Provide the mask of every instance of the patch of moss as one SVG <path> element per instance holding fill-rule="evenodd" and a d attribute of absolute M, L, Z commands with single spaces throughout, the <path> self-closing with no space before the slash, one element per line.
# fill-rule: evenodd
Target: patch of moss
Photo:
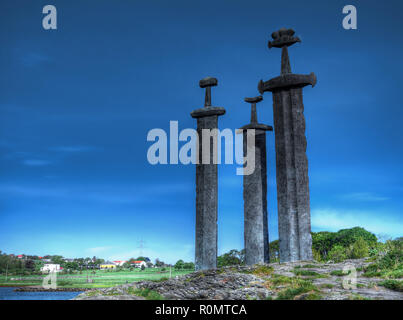
<path fill-rule="evenodd" d="M 349 300 L 372 300 L 369 298 L 365 297 L 358 294 L 353 294 L 355 293 L 351 294 L 349 297 Z"/>
<path fill-rule="evenodd" d="M 131 287 L 126 291 L 130 294 L 143 297 L 147 299 L 145 300 L 163 300 L 163 297 L 157 292 L 147 288 L 135 288 Z"/>
<path fill-rule="evenodd" d="M 102 293 L 98 290 L 93 290 L 95 291 L 90 291 L 86 292 L 86 296 L 90 297 L 98 295 L 99 295 Z"/>
<path fill-rule="evenodd" d="M 345 272 L 342 270 L 334 270 L 330 272 L 330 275 L 339 276 L 343 276 L 347 275 L 351 273 L 351 271 L 349 270 L 346 272 Z"/>
<path fill-rule="evenodd" d="M 392 290 L 400 292 L 403 292 L 403 280 L 396 280 L 388 279 L 390 280 L 385 280 L 381 282 L 377 283 L 380 285 Z"/>
<path fill-rule="evenodd" d="M 322 298 L 322 296 L 316 292 L 311 292 L 313 293 L 309 293 L 305 298 L 304 296 L 304 300 L 321 300 Z"/>
<path fill-rule="evenodd" d="M 308 279 L 324 278 L 329 277 L 325 274 L 321 274 L 312 270 L 308 270 L 294 269 L 293 272 L 295 275 L 300 276 L 305 276 L 310 278 Z"/>
<path fill-rule="evenodd" d="M 163 278 L 150 280 L 153 282 L 161 282 L 166 281 L 170 278 L 166 277 L 161 277 Z"/>
<path fill-rule="evenodd" d="M 306 264 L 301 267 L 303 268 L 313 268 L 320 267 L 320 266 L 312 264 Z"/>
<path fill-rule="evenodd" d="M 329 283 L 324 283 L 318 286 L 321 288 L 326 288 L 330 289 L 334 287 L 334 285 Z"/>
<path fill-rule="evenodd" d="M 385 273 L 384 276 L 387 278 L 392 278 L 394 279 L 403 278 L 403 269 L 396 269 L 398 270 L 393 270 Z"/>
<path fill-rule="evenodd" d="M 266 285 L 269 287 L 275 287 L 279 285 L 289 284 L 293 283 L 294 280 L 295 282 L 295 278 L 293 278 L 281 275 L 276 274 L 272 274 L 271 278 L 267 281 L 266 280 Z"/>
<path fill-rule="evenodd" d="M 252 274 L 259 276 L 267 276 L 272 274 L 274 270 L 272 267 L 267 266 L 263 265 L 258 265 L 252 272 Z"/>
<path fill-rule="evenodd" d="M 289 300 L 293 299 L 297 296 L 312 291 L 312 293 L 319 291 L 317 287 L 313 285 L 312 281 L 304 279 L 297 277 L 289 277 L 281 275 L 276 274 L 272 274 L 272 276 L 265 283 L 266 287 L 276 291 L 280 289 L 276 299 L 281 300 Z M 283 289 L 277 288 L 280 286 L 285 288 Z"/>
<path fill-rule="evenodd" d="M 277 300 L 291 300 L 295 298 L 297 296 L 311 291 L 315 291 L 318 289 L 309 281 L 302 281 L 304 280 L 297 282 L 296 284 L 291 287 L 281 291 L 278 293 Z"/>
<path fill-rule="evenodd" d="M 382 272 L 378 271 L 367 271 L 363 273 L 362 276 L 365 277 L 380 277 L 382 276 Z"/>

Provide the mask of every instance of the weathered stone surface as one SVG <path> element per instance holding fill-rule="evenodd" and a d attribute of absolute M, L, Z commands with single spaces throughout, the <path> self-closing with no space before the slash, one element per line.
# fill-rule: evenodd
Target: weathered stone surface
<path fill-rule="evenodd" d="M 292 288 L 292 284 L 286 283 L 293 279 L 310 281 L 316 289 L 316 299 L 327 300 L 347 300 L 361 298 L 380 300 L 403 300 L 403 293 L 390 290 L 377 284 L 384 279 L 362 277 L 362 271 L 357 271 L 357 287 L 353 289 L 343 288 L 343 276 L 336 276 L 331 274 L 332 271 L 341 270 L 347 265 L 353 265 L 357 270 L 371 263 L 362 258 L 356 260 L 348 260 L 342 263 L 317 263 L 312 261 L 281 263 L 274 263 L 262 265 L 225 267 L 220 269 L 200 271 L 159 282 L 145 281 L 131 283 L 110 288 L 94 289 L 81 294 L 73 299 L 78 300 L 100 300 L 117 299 L 121 297 L 125 299 L 144 299 L 128 293 L 136 289 L 149 289 L 161 295 L 166 300 L 181 300 L 185 299 L 198 300 L 221 300 L 226 299 L 237 300 L 278 298 L 279 294 L 288 288 Z M 299 276 L 295 274 L 295 270 L 307 270 L 315 272 L 316 276 Z M 307 292 L 292 298 L 295 299 L 306 299 L 311 292 Z"/>
<path fill-rule="evenodd" d="M 217 129 L 218 125 L 218 116 L 225 114 L 225 109 L 221 107 L 211 107 L 211 96 L 210 87 L 217 84 L 217 79 L 213 78 L 209 78 L 200 81 L 200 87 L 206 87 L 206 92 L 205 107 L 192 112 L 191 116 L 197 119 L 197 130 L 199 137 L 198 165 L 196 163 L 196 229 L 195 262 L 196 270 L 212 269 L 216 267 L 217 261 L 217 217 L 218 195 L 217 170 L 217 166 L 213 160 L 214 154 L 214 145 L 212 137 L 210 140 L 210 159 L 208 164 L 204 164 L 202 160 L 202 152 L 203 140 L 202 129 Z"/>
<path fill-rule="evenodd" d="M 265 131 L 271 131 L 272 127 L 257 122 L 256 103 L 262 101 L 262 96 L 252 98 L 244 98 L 245 101 L 251 103 L 251 123 L 241 128 L 243 132 L 243 147 L 244 157 L 246 157 L 248 151 L 247 142 L 247 130 L 251 129 L 255 130 L 255 169 L 253 173 L 248 175 L 243 175 L 244 220 L 244 235 L 245 261 L 247 265 L 251 265 L 259 263 L 269 263 L 268 232 L 267 197 L 267 167 L 266 144 L 266 135 Z"/>
<path fill-rule="evenodd" d="M 303 113 L 304 109 L 302 97 L 302 88 L 308 84 L 315 85 L 317 77 L 312 73 L 308 75 L 300 75 L 292 74 L 289 62 L 287 47 L 298 41 L 293 37 L 294 31 L 282 29 L 273 35 L 274 41 L 270 46 L 282 48 L 282 54 L 281 75 L 266 82 L 260 81 L 258 87 L 261 92 L 271 91 L 273 95 L 276 159 L 276 169 L 278 213 L 280 257 L 281 262 L 312 259 L 312 248 L 310 215 L 308 169 L 308 163 L 306 155 L 305 119 Z"/>
<path fill-rule="evenodd" d="M 255 130 L 255 169 L 252 174 L 243 176 L 244 219 L 244 235 L 245 257 L 245 261 L 247 265 L 251 265 L 259 263 L 269 263 L 268 230 L 267 199 L 267 171 L 266 148 L 266 135 L 264 130 Z M 244 152 L 244 156 L 246 156 L 247 142 L 246 129 L 243 134 Z"/>
<path fill-rule="evenodd" d="M 215 78 L 211 77 L 207 77 L 205 78 L 200 80 L 199 82 L 199 86 L 202 88 L 210 87 L 213 86 L 217 86 L 218 84 L 218 80 Z"/>

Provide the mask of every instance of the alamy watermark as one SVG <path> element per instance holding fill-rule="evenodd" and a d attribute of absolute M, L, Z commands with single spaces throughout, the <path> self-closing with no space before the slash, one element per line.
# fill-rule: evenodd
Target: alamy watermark
<path fill-rule="evenodd" d="M 57 289 L 57 272 L 56 270 L 53 270 L 49 271 L 48 275 L 44 277 L 42 283 L 42 287 L 45 289 Z"/>
<path fill-rule="evenodd" d="M 168 157 L 168 134 L 162 129 L 156 128 L 149 131 L 147 135 L 147 141 L 155 142 L 148 148 L 147 155 L 147 159 L 149 163 L 153 165 L 160 164 L 170 164 L 175 165 L 180 163 L 185 165 L 192 164 L 222 164 L 222 158 L 221 152 L 222 148 L 222 141 L 224 138 L 224 149 L 225 151 L 224 164 L 234 164 L 234 157 L 236 164 L 241 165 L 236 170 L 236 175 L 249 175 L 253 173 L 255 169 L 255 129 L 250 129 L 246 130 L 246 148 L 244 157 L 243 142 L 243 134 L 236 134 L 242 132 L 241 130 L 234 133 L 231 129 L 226 129 L 222 130 L 216 129 L 201 129 L 201 139 L 202 143 L 200 156 L 199 149 L 199 144 L 200 138 L 197 130 L 188 128 L 184 129 L 179 132 L 178 121 L 170 121 L 169 140 L 169 160 Z M 179 150 L 179 142 L 186 142 L 182 145 Z"/>
<path fill-rule="evenodd" d="M 342 285 L 344 289 L 349 290 L 358 288 L 357 287 L 357 271 L 354 265 L 350 264 L 348 264 L 343 267 L 343 274 L 346 274 L 343 277 Z"/>

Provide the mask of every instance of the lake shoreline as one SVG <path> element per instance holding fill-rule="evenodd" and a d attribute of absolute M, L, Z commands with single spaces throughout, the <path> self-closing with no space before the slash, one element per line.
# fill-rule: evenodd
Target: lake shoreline
<path fill-rule="evenodd" d="M 40 286 L 7 286 L 1 285 L 0 288 L 14 288 L 14 290 L 12 291 L 19 292 L 82 292 L 92 289 L 90 288 L 65 288 L 47 289 Z"/>
<path fill-rule="evenodd" d="M 15 287 L 14 291 L 19 292 L 83 292 L 89 290 L 89 288 L 62 288 L 50 289 L 52 288 L 47 289 L 40 286 L 27 286 L 23 287 Z"/>

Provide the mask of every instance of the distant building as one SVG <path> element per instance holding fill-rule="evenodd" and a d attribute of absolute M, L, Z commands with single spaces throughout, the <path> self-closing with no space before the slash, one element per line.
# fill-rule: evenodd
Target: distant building
<path fill-rule="evenodd" d="M 59 266 L 61 265 L 59 264 L 45 264 L 40 270 L 43 272 L 59 272 L 64 269 L 63 268 Z"/>
<path fill-rule="evenodd" d="M 116 266 L 124 266 L 122 265 L 128 261 L 125 260 L 116 260 L 118 261 L 114 261 L 112 262 L 116 264 Z"/>
<path fill-rule="evenodd" d="M 23 259 L 24 257 L 24 255 L 22 254 L 18 255 L 17 256 L 18 259 Z"/>
<path fill-rule="evenodd" d="M 117 267 L 117 266 L 114 262 L 106 261 L 105 263 L 101 264 L 100 265 L 100 269 L 113 269 Z"/>
<path fill-rule="evenodd" d="M 131 260 L 130 265 L 135 267 L 137 268 L 141 268 L 142 266 L 147 267 L 147 263 L 144 261 L 132 261 Z"/>

